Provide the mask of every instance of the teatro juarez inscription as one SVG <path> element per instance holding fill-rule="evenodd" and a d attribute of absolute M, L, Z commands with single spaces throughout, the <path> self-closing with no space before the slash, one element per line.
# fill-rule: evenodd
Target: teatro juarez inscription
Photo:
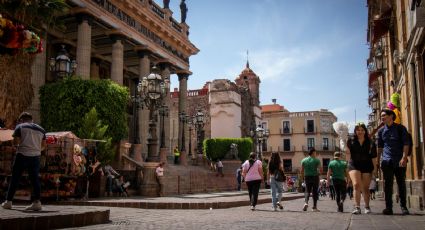
<path fill-rule="evenodd" d="M 146 37 L 153 42 L 159 45 L 186 63 L 190 63 L 189 62 L 188 58 L 186 58 L 179 52 L 173 49 L 171 45 L 170 45 L 153 32 L 147 28 L 130 16 L 123 11 L 108 0 L 91 0 L 101 7 L 106 10 L 119 19 L 131 27 L 135 29 Z"/>

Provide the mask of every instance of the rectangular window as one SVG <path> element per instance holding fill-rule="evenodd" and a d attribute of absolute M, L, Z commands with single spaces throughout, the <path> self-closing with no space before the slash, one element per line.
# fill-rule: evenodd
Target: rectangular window
<path fill-rule="evenodd" d="M 323 150 L 329 150 L 329 139 L 327 138 L 323 138 Z"/>
<path fill-rule="evenodd" d="M 283 121 L 283 133 L 287 134 L 290 133 L 290 122 L 288 121 Z"/>
<path fill-rule="evenodd" d="M 314 138 L 307 138 L 307 146 L 309 151 L 312 147 L 313 149 L 315 145 L 315 141 Z"/>
<path fill-rule="evenodd" d="M 314 120 L 307 120 L 307 131 L 305 132 L 310 133 L 314 133 Z"/>
<path fill-rule="evenodd" d="M 283 162 L 284 171 L 287 172 L 292 172 L 292 160 L 290 159 L 284 159 Z"/>
<path fill-rule="evenodd" d="M 267 151 L 267 140 L 263 140 L 261 144 L 262 145 L 262 149 L 263 153 L 265 151 Z"/>
<path fill-rule="evenodd" d="M 283 142 L 283 151 L 290 151 L 291 149 L 290 143 L 290 139 L 284 139 Z"/>
<path fill-rule="evenodd" d="M 330 163 L 330 159 L 328 158 L 323 158 L 322 162 L 323 166 L 323 172 L 326 173 L 327 173 L 329 164 Z"/>

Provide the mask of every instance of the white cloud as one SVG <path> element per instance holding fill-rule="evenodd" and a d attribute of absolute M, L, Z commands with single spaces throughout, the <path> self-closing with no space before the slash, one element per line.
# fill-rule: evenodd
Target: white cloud
<path fill-rule="evenodd" d="M 324 56 L 324 52 L 319 49 L 302 48 L 304 49 L 278 50 L 271 50 L 249 51 L 249 59 L 250 67 L 256 74 L 260 76 L 261 80 L 290 80 L 292 74 L 307 66 L 308 65 L 313 63 Z M 240 65 L 229 68 L 226 72 L 226 75 L 230 75 L 237 76 L 242 70 Z M 245 59 L 246 57 L 246 53 L 242 53 L 239 55 Z"/>
<path fill-rule="evenodd" d="M 354 109 L 349 106 L 341 106 L 343 107 L 338 107 L 330 110 L 334 115 L 338 117 L 349 112 L 354 111 Z"/>

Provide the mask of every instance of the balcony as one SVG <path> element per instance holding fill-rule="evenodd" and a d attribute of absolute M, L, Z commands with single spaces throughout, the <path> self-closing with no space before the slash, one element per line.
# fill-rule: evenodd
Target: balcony
<path fill-rule="evenodd" d="M 289 146 L 285 146 L 281 145 L 283 146 L 278 146 L 278 152 L 295 152 L 295 146 L 293 145 Z"/>
<path fill-rule="evenodd" d="M 320 145 L 317 145 L 313 146 L 302 146 L 302 150 L 303 152 L 307 152 L 313 147 L 314 147 L 316 151 L 320 153 L 321 152 L 333 152 L 338 151 L 337 147 L 335 146 L 326 146 Z"/>
<path fill-rule="evenodd" d="M 317 127 L 304 127 L 304 133 L 307 134 L 313 134 L 317 133 Z"/>
<path fill-rule="evenodd" d="M 279 130 L 281 135 L 289 135 L 293 134 L 293 128 L 289 128 L 285 127 L 286 128 L 280 128 Z"/>

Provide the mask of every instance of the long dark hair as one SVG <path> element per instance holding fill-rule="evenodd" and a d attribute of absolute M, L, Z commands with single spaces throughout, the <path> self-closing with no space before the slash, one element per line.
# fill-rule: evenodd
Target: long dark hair
<path fill-rule="evenodd" d="M 278 152 L 273 152 L 271 156 L 270 161 L 268 167 L 270 173 L 273 174 L 274 174 L 277 169 L 279 169 L 280 163 L 281 165 L 281 160 L 280 156 Z"/>
<path fill-rule="evenodd" d="M 255 152 L 251 152 L 249 158 L 249 165 L 251 166 L 255 163 L 256 159 L 256 153 Z"/>
<path fill-rule="evenodd" d="M 360 123 L 356 125 L 354 129 L 354 137 L 353 135 L 354 140 L 358 141 L 358 137 L 356 133 L 356 131 L 360 128 L 364 129 L 365 131 L 365 138 L 364 136 L 365 140 L 364 143 L 366 144 L 370 144 L 371 141 L 369 135 L 368 130 L 365 125 L 366 124 Z"/>

